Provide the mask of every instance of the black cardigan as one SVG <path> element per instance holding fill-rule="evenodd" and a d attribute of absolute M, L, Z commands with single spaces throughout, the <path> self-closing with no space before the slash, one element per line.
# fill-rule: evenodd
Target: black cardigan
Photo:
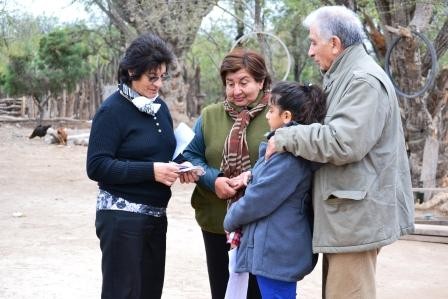
<path fill-rule="evenodd" d="M 87 155 L 87 173 L 90 179 L 98 182 L 99 188 L 134 203 L 140 203 L 160 207 L 166 207 L 171 196 L 170 187 L 155 181 L 153 162 L 169 162 L 172 158 L 176 145 L 173 129 L 173 122 L 167 106 L 159 97 L 154 101 L 162 105 L 154 117 L 139 111 L 131 102 L 126 99 L 117 91 L 105 100 L 94 117 L 91 130 Z"/>

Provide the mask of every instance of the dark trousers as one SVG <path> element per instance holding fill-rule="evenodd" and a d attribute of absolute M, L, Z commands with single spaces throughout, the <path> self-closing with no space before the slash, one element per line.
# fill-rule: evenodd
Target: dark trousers
<path fill-rule="evenodd" d="M 224 299 L 229 277 L 228 266 L 229 261 L 228 256 L 229 245 L 224 234 L 218 234 L 207 232 L 202 229 L 202 233 L 204 241 L 206 254 L 207 266 L 212 299 Z M 249 281 L 247 299 L 261 299 L 261 295 L 257 283 L 256 277 L 249 273 Z"/>
<path fill-rule="evenodd" d="M 165 268 L 167 217 L 155 217 L 129 212 L 121 211 L 103 210 L 96 213 L 96 234 L 100 240 L 100 245 L 102 253 L 102 267 L 103 281 L 101 299 L 143 298 L 148 299 L 160 299 L 163 287 Z"/>

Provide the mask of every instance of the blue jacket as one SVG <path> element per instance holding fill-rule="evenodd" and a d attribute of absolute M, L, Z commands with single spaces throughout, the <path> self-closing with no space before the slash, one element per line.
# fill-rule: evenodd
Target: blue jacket
<path fill-rule="evenodd" d="M 224 229 L 229 232 L 243 226 L 241 241 L 237 254 L 236 272 L 249 272 L 255 275 L 261 275 L 273 279 L 284 281 L 298 281 L 311 272 L 317 261 L 317 255 L 312 254 L 312 220 L 311 189 L 313 170 L 313 165 L 309 161 L 286 152 L 273 154 L 269 160 L 265 161 L 264 156 L 267 144 L 261 143 L 259 153 L 259 159 L 252 171 L 252 181 L 248 186 L 243 197 L 231 205 L 224 220 Z"/>

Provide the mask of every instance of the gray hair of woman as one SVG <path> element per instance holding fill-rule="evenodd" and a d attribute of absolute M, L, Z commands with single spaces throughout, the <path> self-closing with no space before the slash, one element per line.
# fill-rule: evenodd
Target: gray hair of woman
<path fill-rule="evenodd" d="M 308 30 L 312 25 L 316 28 L 321 39 L 328 40 L 333 36 L 337 36 L 341 41 L 343 47 L 346 48 L 353 45 L 362 43 L 366 36 L 361 22 L 357 15 L 351 10 L 343 6 L 324 6 L 312 12 L 304 19 L 303 24 Z"/>

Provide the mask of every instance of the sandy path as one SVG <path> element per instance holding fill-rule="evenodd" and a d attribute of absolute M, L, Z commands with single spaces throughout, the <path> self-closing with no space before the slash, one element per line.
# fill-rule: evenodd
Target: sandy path
<path fill-rule="evenodd" d="M 27 140 L 32 129 L 0 123 L 0 254 L 0 298 L 84 298 L 99 298 L 101 281 L 99 244 L 94 232 L 94 208 L 96 185 L 85 176 L 85 163 L 86 147 L 48 145 L 38 139 Z M 441 244 L 401 241 L 382 249 L 378 265 L 378 298 L 393 299 L 448 298 L 448 246 Z M 188 298 L 195 299 L 210 298 L 201 234 L 193 218 L 193 212 L 188 201 L 193 187 L 177 184 L 174 188 L 169 210 L 168 244 L 165 286 L 163 298 Z M 320 298 L 320 263 L 314 272 L 299 283 L 299 298 Z M 20 211 L 22 217 L 12 216 Z"/>

